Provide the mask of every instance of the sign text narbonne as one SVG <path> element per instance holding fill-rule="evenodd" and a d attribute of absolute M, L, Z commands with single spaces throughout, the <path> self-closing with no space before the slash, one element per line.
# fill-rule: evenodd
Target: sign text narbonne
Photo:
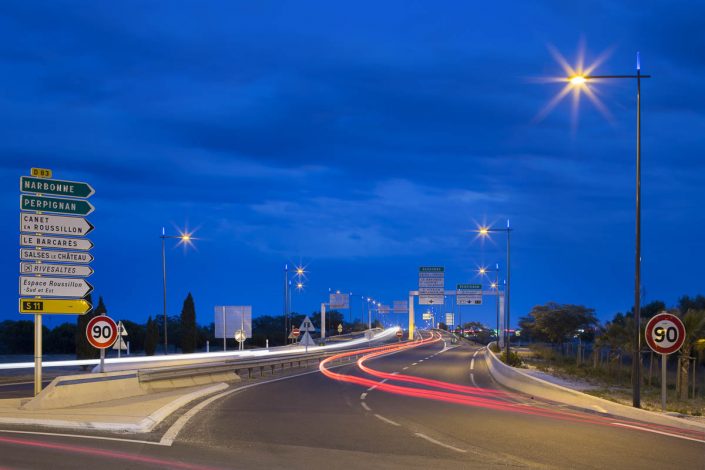
<path fill-rule="evenodd" d="M 66 196 L 80 198 L 87 198 L 93 195 L 95 191 L 89 184 L 82 182 L 78 182 L 38 178 L 23 176 L 20 179 L 20 192 L 26 192 Z"/>

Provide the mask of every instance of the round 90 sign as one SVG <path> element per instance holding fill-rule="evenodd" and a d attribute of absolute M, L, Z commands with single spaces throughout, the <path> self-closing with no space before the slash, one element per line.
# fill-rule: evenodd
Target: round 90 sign
<path fill-rule="evenodd" d="M 113 345 L 117 339 L 118 333 L 118 329 L 116 323 L 110 318 L 102 314 L 91 319 L 88 323 L 86 329 L 86 336 L 89 343 L 96 348 L 101 349 L 106 349 Z"/>
<path fill-rule="evenodd" d="M 660 313 L 650 319 L 646 326 L 645 334 L 646 342 L 653 351 L 657 353 L 666 355 L 674 353 L 680 349 L 685 339 L 685 329 L 683 324 L 679 318 L 674 315 L 667 313 Z"/>

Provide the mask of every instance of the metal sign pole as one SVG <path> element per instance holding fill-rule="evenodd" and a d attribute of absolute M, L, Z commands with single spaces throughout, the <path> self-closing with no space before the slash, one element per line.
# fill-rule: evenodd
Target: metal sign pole
<path fill-rule="evenodd" d="M 100 351 L 100 373 L 104 373 L 104 369 L 105 353 L 105 349 L 101 348 Z M 102 314 L 103 316 L 106 314 Z M 119 336 L 119 331 L 118 334 Z"/>
<path fill-rule="evenodd" d="M 226 343 L 227 339 L 226 318 L 225 311 L 225 306 L 222 306 L 223 327 L 223 351 L 225 352 L 227 349 Z"/>
<path fill-rule="evenodd" d="M 662 411 L 665 412 L 666 406 L 666 396 L 667 384 L 666 386 L 667 378 L 667 355 L 662 353 L 661 358 L 662 374 L 661 381 L 661 403 Z"/>
<path fill-rule="evenodd" d="M 42 388 L 42 314 L 35 314 L 35 335 L 34 354 L 35 358 L 34 371 L 34 392 L 35 396 L 41 392 Z"/>

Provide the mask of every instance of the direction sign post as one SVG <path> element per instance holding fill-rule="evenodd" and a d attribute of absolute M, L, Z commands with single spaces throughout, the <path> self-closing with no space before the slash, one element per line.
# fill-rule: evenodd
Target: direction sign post
<path fill-rule="evenodd" d="M 23 194 L 20 197 L 20 206 L 21 210 L 30 211 L 35 211 L 64 214 L 82 215 L 83 216 L 91 214 L 95 209 L 91 203 L 85 200 L 38 196 Z"/>
<path fill-rule="evenodd" d="M 20 232 L 78 236 L 85 236 L 93 230 L 94 226 L 83 217 L 78 217 L 42 214 L 37 214 L 26 212 L 20 212 Z"/>
<path fill-rule="evenodd" d="M 100 349 L 100 372 L 103 373 L 104 371 L 105 349 L 109 348 L 117 340 L 118 334 L 118 326 L 111 318 L 104 315 L 100 315 L 90 319 L 86 327 L 86 336 L 89 343 L 96 348 Z"/>
<path fill-rule="evenodd" d="M 682 346 L 685 340 L 686 333 L 685 328 L 681 320 L 673 314 L 663 312 L 656 315 L 649 320 L 645 329 L 645 338 L 648 345 L 654 352 L 661 354 L 662 377 L 661 380 L 661 401 L 662 411 L 665 411 L 666 405 L 666 374 L 667 356 L 679 350 Z"/>
<path fill-rule="evenodd" d="M 92 305 L 84 299 L 49 299 L 19 298 L 19 311 L 23 314 L 59 314 L 82 315 L 87 313 L 92 309 Z"/>

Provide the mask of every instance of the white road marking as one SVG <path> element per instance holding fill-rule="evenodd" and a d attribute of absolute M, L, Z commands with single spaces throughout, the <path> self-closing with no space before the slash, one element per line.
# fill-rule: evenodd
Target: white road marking
<path fill-rule="evenodd" d="M 423 359 L 418 361 L 420 363 L 425 361 Z"/>
<path fill-rule="evenodd" d="M 476 350 L 473 355 L 473 357 L 477 356 L 477 355 L 480 351 L 481 350 Z"/>
<path fill-rule="evenodd" d="M 601 407 L 597 405 L 593 405 L 591 406 L 599 412 L 604 413 L 608 413 L 608 411 Z"/>
<path fill-rule="evenodd" d="M 376 384 L 375 386 L 373 386 L 367 389 L 367 392 L 370 392 L 376 389 L 377 388 Z"/>
<path fill-rule="evenodd" d="M 470 368 L 472 371 L 474 368 L 475 361 L 474 357 L 471 361 Z"/>
<path fill-rule="evenodd" d="M 426 440 L 430 442 L 460 453 L 466 453 L 467 451 L 463 449 L 458 448 L 441 442 L 432 438 L 421 433 L 414 433 L 416 436 Z"/>
<path fill-rule="evenodd" d="M 400 373 L 397 371 L 395 372 L 393 372 L 392 375 L 397 375 Z"/>
<path fill-rule="evenodd" d="M 141 440 L 119 438 L 98 436 L 60 433 L 41 432 L 27 431 L 13 430 L 0 430 L 0 433 L 26 434 L 35 435 L 65 437 L 86 439 L 103 440 L 116 441 L 160 446 L 161 445 L 165 445 L 160 442 Z"/>
<path fill-rule="evenodd" d="M 401 426 L 400 424 L 393 421 L 378 414 L 374 414 L 375 417 L 391 425 L 396 426 Z"/>
<path fill-rule="evenodd" d="M 360 400 L 365 400 L 365 399 L 367 395 L 367 393 L 365 392 L 360 395 Z"/>
<path fill-rule="evenodd" d="M 410 365 L 414 366 L 418 364 L 419 363 L 414 362 L 416 363 L 413 363 Z"/>
<path fill-rule="evenodd" d="M 361 405 L 366 411 L 371 411 L 371 408 L 366 404 L 367 403 L 363 401 L 362 400 Z"/>
<path fill-rule="evenodd" d="M 475 380 L 474 375 L 473 373 L 470 373 L 470 378 L 473 385 L 473 386 L 478 387 L 478 386 Z"/>
<path fill-rule="evenodd" d="M 698 442 L 705 443 L 705 440 L 671 433 L 651 429 L 632 425 L 621 423 L 616 423 L 610 423 L 615 426 L 619 426 L 633 429 L 648 432 L 664 435 L 676 438 Z"/>
<path fill-rule="evenodd" d="M 405 367 L 404 366 L 402 370 L 406 370 L 410 367 L 406 366 Z"/>

